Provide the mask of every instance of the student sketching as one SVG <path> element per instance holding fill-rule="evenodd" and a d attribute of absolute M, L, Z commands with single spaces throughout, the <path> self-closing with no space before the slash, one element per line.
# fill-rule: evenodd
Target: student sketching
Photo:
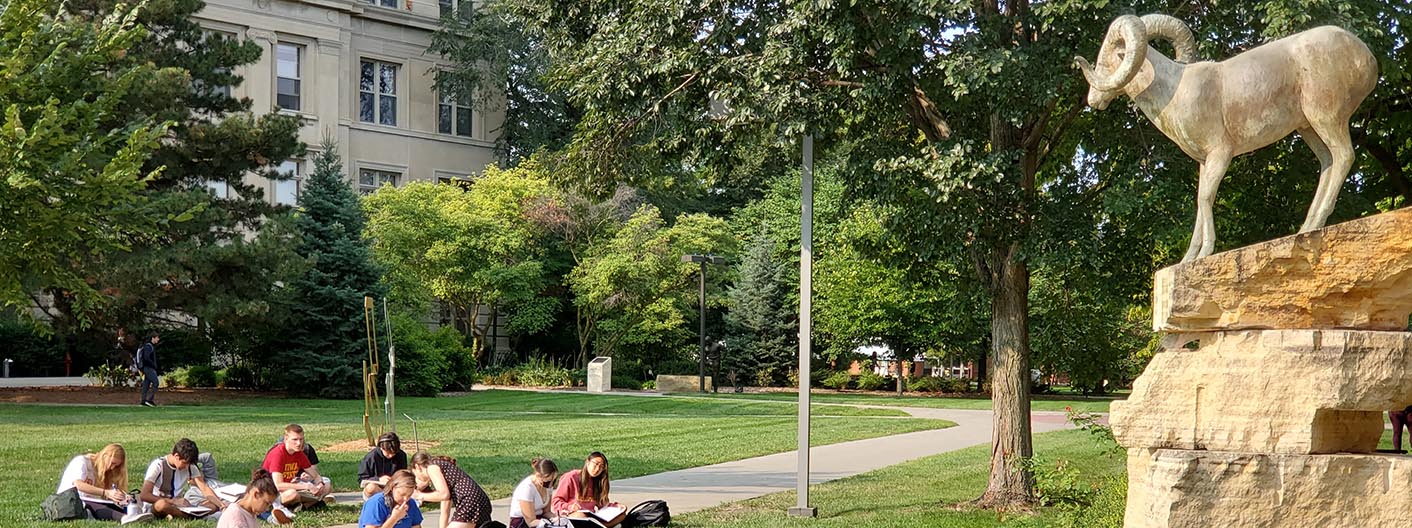
<path fill-rule="evenodd" d="M 207 507 L 217 511 L 223 510 L 227 506 L 206 483 L 204 476 L 194 465 L 198 458 L 198 449 L 194 442 L 183 437 L 175 444 L 171 453 L 153 460 L 146 470 L 140 496 L 143 503 L 151 503 L 151 512 L 155 515 L 166 515 L 176 518 L 188 518 L 192 516 L 180 509 L 183 507 L 198 505 Z M 202 501 L 189 501 L 178 494 L 191 482 L 199 489 Z"/>
<path fill-rule="evenodd" d="M 434 491 L 419 491 L 413 496 L 419 503 L 440 502 L 441 506 L 440 528 L 477 528 L 491 520 L 491 503 L 485 492 L 465 471 L 458 467 L 454 459 L 441 456 L 433 457 L 422 450 L 412 456 L 411 465 L 419 490 L 433 489 Z"/>
<path fill-rule="evenodd" d="M 393 432 L 389 432 L 382 435 L 377 439 L 376 446 L 366 454 L 359 466 L 358 477 L 363 493 L 364 499 L 384 490 L 391 475 L 400 470 L 408 469 L 407 454 L 400 448 L 400 440 L 397 434 Z"/>
<path fill-rule="evenodd" d="M 253 473 L 244 495 L 237 501 L 231 504 L 224 509 L 216 528 L 260 528 L 259 516 L 271 511 L 272 506 L 279 498 L 279 492 L 275 485 L 270 472 L 263 468 L 257 468 Z"/>
<path fill-rule="evenodd" d="M 406 469 L 394 472 L 387 480 L 385 490 L 375 493 L 364 502 L 358 522 L 359 528 L 419 528 L 424 520 L 417 501 L 412 499 L 416 489 L 416 477 Z"/>
<path fill-rule="evenodd" d="M 610 483 L 608 464 L 606 456 L 599 452 L 592 452 L 585 461 L 583 468 L 568 471 L 559 480 L 559 484 L 551 501 L 551 509 L 557 516 L 578 517 L 588 517 L 584 512 L 596 512 L 605 507 L 618 505 L 611 502 L 609 497 Z M 626 514 L 621 513 L 603 524 L 610 528 L 621 523 Z"/>
<path fill-rule="evenodd" d="M 80 455 L 72 459 L 66 467 L 60 479 L 56 493 L 61 493 L 72 488 L 77 488 L 78 494 L 89 514 L 95 519 L 113 521 L 121 520 L 126 512 L 123 508 L 128 502 L 127 488 L 128 476 L 125 451 L 122 445 L 115 443 L 106 446 L 97 453 Z"/>
<path fill-rule="evenodd" d="M 553 485 L 559 474 L 557 466 L 551 459 L 536 458 L 531 461 L 532 472 L 519 483 L 512 494 L 509 528 L 540 528 L 549 524 L 555 518 L 549 506 Z"/>

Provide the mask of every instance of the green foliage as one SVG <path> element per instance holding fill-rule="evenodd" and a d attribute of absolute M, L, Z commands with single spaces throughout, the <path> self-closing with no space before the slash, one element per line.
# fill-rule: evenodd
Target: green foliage
<path fill-rule="evenodd" d="M 401 187 L 386 186 L 364 199 L 363 206 L 369 215 L 365 236 L 371 240 L 374 254 L 387 270 L 386 280 L 395 298 L 424 304 L 435 298 L 448 303 L 470 331 L 473 350 L 479 355 L 490 323 L 476 314 L 493 309 L 509 320 L 509 332 L 516 334 L 537 332 L 550 323 L 557 308 L 556 299 L 541 295 L 549 280 L 544 271 L 543 248 L 536 243 L 541 235 L 539 227 L 528 217 L 527 210 L 548 194 L 549 188 L 540 166 L 531 159 L 513 169 L 501 170 L 491 165 L 468 191 L 456 186 L 414 182 Z"/>
<path fill-rule="evenodd" d="M 797 361 L 799 346 L 797 337 L 799 332 L 797 309 L 789 303 L 791 284 L 787 282 L 788 270 L 772 256 L 776 244 L 761 234 L 754 239 L 736 270 L 737 279 L 727 293 L 729 312 L 725 315 L 726 331 L 726 350 L 720 369 L 729 372 L 749 372 L 763 370 L 783 372 Z"/>
<path fill-rule="evenodd" d="M 835 371 L 823 380 L 822 385 L 825 387 L 836 390 L 845 390 L 853 380 L 851 375 L 846 371 Z"/>
<path fill-rule="evenodd" d="M 517 383 L 522 386 L 535 387 L 563 387 L 572 385 L 572 378 L 568 369 L 553 364 L 541 357 L 535 357 L 515 367 Z"/>
<path fill-rule="evenodd" d="M 164 381 L 169 386 L 200 388 L 214 387 L 218 386 L 218 379 L 221 377 L 215 369 L 208 365 L 191 365 L 174 369 L 164 374 Z"/>
<path fill-rule="evenodd" d="M 1127 479 L 1125 475 L 1107 478 L 1096 484 L 1096 492 L 1090 496 L 1088 505 L 1079 508 L 1065 509 L 1061 514 L 1055 526 L 1062 528 L 1121 528 L 1124 523 L 1127 494 Z"/>
<path fill-rule="evenodd" d="M 125 7 L 100 20 L 73 19 L 59 12 L 63 4 L 42 0 L 11 0 L 0 13 L 0 57 L 5 57 L 0 88 L 4 125 L 0 135 L 0 226 L 0 303 L 0 307 L 32 307 L 31 293 L 47 288 L 63 291 L 75 325 L 86 326 L 105 301 L 84 270 L 71 265 L 95 252 L 120 252 L 132 248 L 132 240 L 182 218 L 153 216 L 140 192 L 162 169 L 142 166 L 167 131 L 168 124 L 154 118 L 107 125 L 123 112 L 127 98 L 147 93 L 155 83 L 180 74 L 134 60 L 125 54 L 150 34 L 138 21 L 139 7 Z"/>
<path fill-rule="evenodd" d="M 312 260 L 313 267 L 293 280 L 281 294 L 289 312 L 281 333 L 272 339 L 262 365 L 269 365 L 275 386 L 297 393 L 336 398 L 355 398 L 363 393 L 362 366 L 368 356 L 364 315 L 364 296 L 380 298 L 385 295 L 379 280 L 381 270 L 373 261 L 367 244 L 361 237 L 365 221 L 358 197 L 342 174 L 342 162 L 331 140 L 325 142 L 315 160 L 315 171 L 305 183 L 297 223 L 300 234 L 298 252 Z"/>
<path fill-rule="evenodd" d="M 640 390 L 645 391 L 655 391 L 656 389 L 655 380 L 649 380 L 641 382 Z"/>
<path fill-rule="evenodd" d="M 4 343 L 4 350 L 0 359 L 11 359 L 10 372 L 13 377 L 24 377 L 51 374 L 43 367 L 63 364 L 63 351 L 51 336 L 41 335 L 35 325 L 7 319 L 0 321 L 0 343 Z"/>
<path fill-rule="evenodd" d="M 927 376 L 929 377 L 913 378 L 908 379 L 906 387 L 908 391 L 927 393 L 964 393 L 969 391 L 970 385 L 969 380 L 952 377 L 945 377 Z"/>
<path fill-rule="evenodd" d="M 396 345 L 396 358 L 395 388 L 398 395 L 415 396 L 434 396 L 446 386 L 450 364 L 447 353 L 470 353 L 462 346 L 455 350 L 443 350 L 437 341 L 443 332 L 450 331 L 455 344 L 459 345 L 459 334 L 444 328 L 435 333 L 427 329 L 425 325 L 413 318 L 402 316 L 393 316 L 393 334 Z"/>
<path fill-rule="evenodd" d="M 731 258 L 736 252 L 737 243 L 723 220 L 703 214 L 681 215 L 671 226 L 665 225 L 656 206 L 644 205 L 613 236 L 590 248 L 586 257 L 572 271 L 567 280 L 582 318 L 581 328 L 593 340 L 595 356 L 616 356 L 630 345 L 636 345 L 624 359 L 654 366 L 673 358 L 674 346 L 685 341 L 688 335 L 684 323 L 694 304 L 694 289 L 688 287 L 699 272 L 699 264 L 680 262 L 683 254 L 713 254 Z M 708 273 L 707 292 L 722 292 L 723 272 Z M 707 298 L 708 306 L 720 306 L 719 293 Z"/>
<path fill-rule="evenodd" d="M 1075 468 L 1065 459 L 1052 464 L 1036 459 L 1030 459 L 1020 464 L 1034 473 L 1036 495 L 1041 505 L 1060 508 L 1066 510 L 1080 510 L 1091 505 L 1099 490 L 1094 486 Z"/>
<path fill-rule="evenodd" d="M 245 364 L 237 364 L 230 366 L 222 370 L 224 373 L 222 386 L 226 388 L 249 389 L 265 388 L 267 385 L 263 378 L 262 370 L 253 367 Z"/>
<path fill-rule="evenodd" d="M 100 364 L 90 368 L 83 376 L 96 384 L 105 387 L 126 387 L 136 385 L 142 375 L 131 372 L 126 365 L 108 364 Z"/>
<path fill-rule="evenodd" d="M 870 391 L 881 389 L 888 382 L 888 378 L 877 374 L 869 369 L 864 369 L 857 378 L 855 384 L 859 390 Z"/>

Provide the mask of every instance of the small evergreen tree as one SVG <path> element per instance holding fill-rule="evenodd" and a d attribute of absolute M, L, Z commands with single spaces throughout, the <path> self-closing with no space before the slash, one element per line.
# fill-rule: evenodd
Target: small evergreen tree
<path fill-rule="evenodd" d="M 798 345 L 798 317 L 788 304 L 787 269 L 773 258 L 774 241 L 762 234 L 755 237 L 738 269 L 739 279 L 728 292 L 729 311 L 725 316 L 728 332 L 727 349 L 721 360 L 721 370 L 729 375 L 733 372 L 742 379 L 753 381 L 783 381 L 797 355 Z"/>
<path fill-rule="evenodd" d="M 340 157 L 333 142 L 325 139 L 321 152 L 314 156 L 315 168 L 301 195 L 296 224 L 303 237 L 297 252 L 313 260 L 312 267 L 287 287 L 285 302 L 289 315 L 285 333 L 272 340 L 268 357 L 276 385 L 295 392 L 334 398 L 351 398 L 360 395 L 362 362 L 367 356 L 363 296 L 383 297 L 385 290 L 379 282 L 380 271 L 362 234 L 366 220 L 357 195 L 342 174 Z"/>

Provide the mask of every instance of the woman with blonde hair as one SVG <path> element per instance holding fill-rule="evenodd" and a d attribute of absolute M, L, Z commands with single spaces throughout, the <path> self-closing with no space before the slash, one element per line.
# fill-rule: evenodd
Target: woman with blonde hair
<path fill-rule="evenodd" d="M 106 446 L 97 453 L 78 455 L 70 461 L 61 477 L 56 493 L 60 493 L 72 488 L 77 488 L 79 496 L 92 517 L 101 520 L 119 521 L 125 514 L 125 507 L 130 499 L 127 491 L 128 479 L 125 450 L 121 444 L 113 443 Z"/>
<path fill-rule="evenodd" d="M 424 519 L 416 500 L 412 499 L 417 487 L 417 480 L 410 470 L 395 471 L 389 478 L 383 490 L 372 495 L 364 503 L 358 523 L 359 528 L 419 528 Z"/>

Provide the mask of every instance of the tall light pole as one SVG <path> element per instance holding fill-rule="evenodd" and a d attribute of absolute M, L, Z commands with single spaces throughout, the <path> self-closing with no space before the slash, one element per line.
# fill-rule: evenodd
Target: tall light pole
<path fill-rule="evenodd" d="M 810 388 L 812 317 L 812 221 L 813 195 L 813 135 L 804 136 L 803 145 L 801 179 L 801 224 L 799 366 L 798 378 L 799 386 L 797 504 L 788 510 L 788 515 L 794 517 L 817 517 L 817 509 L 809 505 L 808 494 L 810 466 Z"/>
<path fill-rule="evenodd" d="M 705 311 L 706 307 L 705 294 L 705 286 L 706 268 L 708 264 L 722 265 L 726 262 L 723 257 L 707 254 L 688 254 L 682 256 L 682 263 L 700 263 L 699 288 L 699 339 L 700 345 L 699 374 L 700 392 L 706 392 L 704 381 L 705 371 L 705 359 L 707 354 L 705 336 Z M 716 381 L 713 380 L 713 387 Z"/>

